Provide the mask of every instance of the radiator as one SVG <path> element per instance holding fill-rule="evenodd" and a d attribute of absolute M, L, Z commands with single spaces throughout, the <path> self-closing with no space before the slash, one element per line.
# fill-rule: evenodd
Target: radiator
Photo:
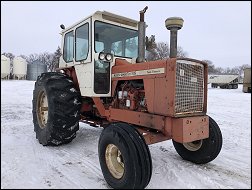
<path fill-rule="evenodd" d="M 203 112 L 204 92 L 204 65 L 190 61 L 184 60 L 177 60 L 176 65 L 176 79 L 175 100 L 175 114 L 177 115 L 184 114 L 188 114 L 200 112 Z"/>

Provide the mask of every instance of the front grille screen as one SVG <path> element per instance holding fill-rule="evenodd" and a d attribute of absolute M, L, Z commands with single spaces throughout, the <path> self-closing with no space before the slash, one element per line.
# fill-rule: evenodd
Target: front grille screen
<path fill-rule="evenodd" d="M 183 60 L 178 60 L 176 64 L 176 84 L 175 105 L 175 113 L 176 115 L 181 114 L 186 114 L 198 112 L 203 112 L 204 92 L 204 66 L 201 64 Z"/>

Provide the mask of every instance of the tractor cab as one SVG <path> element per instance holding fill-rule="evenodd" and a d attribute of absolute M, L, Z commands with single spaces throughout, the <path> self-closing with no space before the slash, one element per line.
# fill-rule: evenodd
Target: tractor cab
<path fill-rule="evenodd" d="M 111 69 L 115 64 L 115 59 L 123 59 L 130 63 L 135 63 L 138 56 L 138 21 L 117 15 L 104 11 L 97 11 L 92 15 L 61 31 L 62 37 L 62 54 L 59 65 L 59 69 L 74 67 L 78 80 L 80 91 L 82 96 L 99 97 L 111 97 Z"/>

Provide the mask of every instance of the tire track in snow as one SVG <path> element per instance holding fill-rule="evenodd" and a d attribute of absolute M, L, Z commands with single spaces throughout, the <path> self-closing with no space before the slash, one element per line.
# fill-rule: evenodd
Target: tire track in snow
<path fill-rule="evenodd" d="M 99 166 L 93 165 L 96 163 L 90 161 L 90 154 L 86 155 L 78 154 L 78 153 L 73 151 L 69 152 L 70 151 L 64 149 L 59 151 L 62 153 L 62 151 L 65 155 L 64 154 L 64 159 L 62 159 L 65 163 L 66 164 L 67 164 L 66 160 L 72 160 L 72 162 L 76 164 L 76 163 L 88 169 L 90 169 L 90 173 L 91 172 L 96 175 L 98 174 L 98 178 L 99 177 L 103 178 L 100 167 L 100 164 Z"/>
<path fill-rule="evenodd" d="M 80 154 L 71 152 L 69 152 L 69 150 L 62 149 L 64 150 L 58 150 L 55 152 L 57 161 L 57 164 L 51 165 L 51 168 L 58 173 L 58 175 L 62 177 L 62 178 L 66 178 L 68 181 L 74 184 L 76 188 L 87 188 L 87 184 L 96 184 L 98 188 L 105 187 L 106 183 L 99 167 L 95 165 L 95 163 L 89 160 L 91 158 L 88 156 L 84 156 Z M 63 154 L 63 157 L 58 155 Z M 89 188 L 93 188 L 95 186 L 93 186 Z"/>

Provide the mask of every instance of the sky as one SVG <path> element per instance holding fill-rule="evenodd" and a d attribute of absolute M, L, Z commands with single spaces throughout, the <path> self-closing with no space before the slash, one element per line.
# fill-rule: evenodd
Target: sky
<path fill-rule="evenodd" d="M 31 1 L 15 2 L 1 1 L 1 53 L 6 52 L 12 52 L 15 56 L 24 55 L 29 55 L 33 53 L 54 52 L 61 45 L 60 24 L 64 24 L 67 27 L 98 11 L 107 11 L 139 21 L 139 11 L 148 5 L 148 9 L 145 14 L 145 21 L 148 26 L 146 32 L 146 36 L 155 35 L 156 42 L 169 42 L 170 35 L 165 26 L 165 20 L 169 17 L 177 16 L 184 18 L 184 25 L 182 29 L 178 31 L 178 44 L 188 53 L 188 57 L 201 60 L 211 60 L 216 67 L 230 68 L 247 64 L 251 65 L 251 1 L 172 1 L 42 1 L 36 2 Z"/>

